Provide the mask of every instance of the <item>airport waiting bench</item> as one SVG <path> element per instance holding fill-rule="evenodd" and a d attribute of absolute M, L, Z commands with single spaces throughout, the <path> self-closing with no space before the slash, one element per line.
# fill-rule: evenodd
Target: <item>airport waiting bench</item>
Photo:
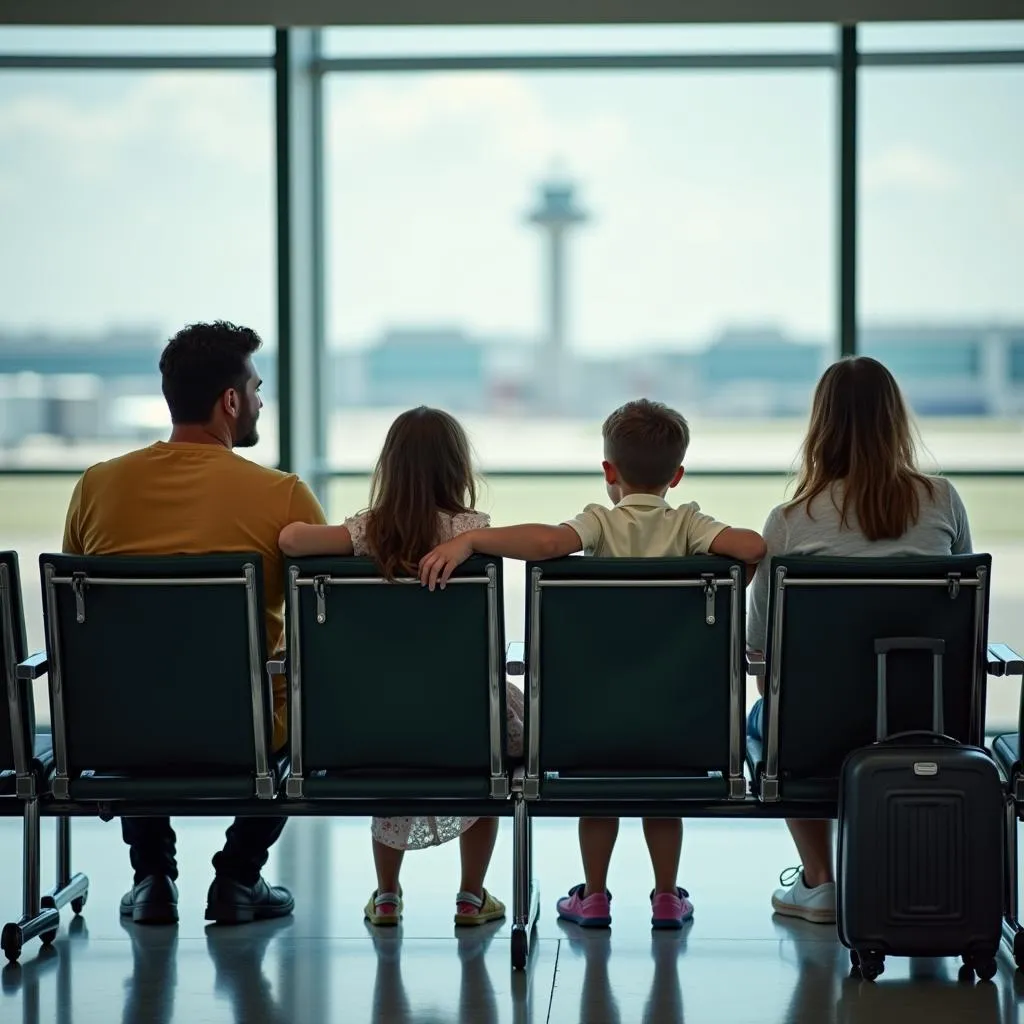
<path fill-rule="evenodd" d="M 944 706 L 947 732 L 963 742 L 983 745 L 987 676 L 1020 674 L 1020 660 L 1006 647 L 987 644 L 990 556 L 968 555 L 941 558 L 878 558 L 778 557 L 771 559 L 767 651 L 745 656 L 751 673 L 766 677 L 763 742 L 747 737 L 745 728 L 743 567 L 714 559 L 648 560 L 570 558 L 527 565 L 527 643 L 522 658 L 526 689 L 525 858 L 529 863 L 530 823 L 535 817 L 588 815 L 836 818 L 839 770 L 848 752 L 875 741 L 877 698 L 875 641 L 889 637 L 927 637 L 945 642 Z M 931 728 L 932 659 L 901 653 L 890 659 L 888 720 L 892 731 Z M 1005 932 L 1019 967 L 1024 964 L 1017 922 L 1016 879 L 1007 873 Z M 1006 829 L 1006 866 L 1016 865 L 1016 828 L 1011 816 Z M 1008 789 L 1008 815 L 1015 804 Z"/>
<path fill-rule="evenodd" d="M 985 673 L 1008 674 L 1017 663 L 987 646 L 988 556 L 935 559 L 773 559 L 764 744 L 748 742 L 745 726 L 745 567 L 724 559 L 570 559 L 528 564 L 526 650 L 508 666 L 525 673 L 526 739 L 522 764 L 506 756 L 502 560 L 475 557 L 461 567 L 445 591 L 429 593 L 414 580 L 387 585 L 372 562 L 351 558 L 289 560 L 285 565 L 288 657 L 266 660 L 262 567 L 256 554 L 146 558 L 41 557 L 53 729 L 53 761 L 36 808 L 49 815 L 400 815 L 512 816 L 513 824 L 512 964 L 525 967 L 539 905 L 532 869 L 532 820 L 543 816 L 835 817 L 838 767 L 848 751 L 873 739 L 875 692 L 874 640 L 884 636 L 928 635 L 947 643 L 947 726 L 958 738 L 978 743 L 983 735 Z M 893 725 L 928 719 L 927 668 L 908 657 L 890 668 Z M 290 733 L 286 752 L 272 753 L 272 676 L 287 675 Z M 1015 884 L 1007 883 L 1007 933 L 1012 943 L 1016 919 Z M 1016 829 L 1007 834 L 1007 864 L 1015 860 Z M 23 676 L 46 668 L 38 659 L 23 663 Z"/>
<path fill-rule="evenodd" d="M 48 669 L 44 654 L 28 655 L 18 557 L 14 551 L 0 552 L 0 656 L 3 662 L 4 701 L 0 701 L 0 814 L 23 817 L 22 885 L 23 911 L 20 920 L 5 925 L 0 936 L 0 947 L 10 960 L 17 960 L 24 944 L 37 936 L 48 946 L 57 936 L 60 908 L 69 903 L 76 915 L 84 908 L 88 893 L 88 879 L 82 874 L 71 876 L 71 827 L 66 815 L 56 818 L 57 847 L 56 852 L 57 885 L 41 896 L 40 865 L 40 802 L 45 796 L 53 763 L 51 738 L 47 732 L 36 732 L 32 683 Z"/>
<path fill-rule="evenodd" d="M 237 815 L 449 815 L 469 817 L 512 814 L 511 770 L 506 757 L 502 561 L 470 559 L 442 593 L 430 593 L 418 585 L 387 586 L 372 562 L 352 558 L 296 560 L 286 566 L 289 657 L 267 660 L 262 563 L 257 554 L 147 558 L 44 555 L 40 558 L 48 657 L 35 659 L 33 673 L 48 670 L 52 724 L 52 765 L 46 770 L 46 797 L 25 806 L 56 816 Z M 291 740 L 283 751 L 272 751 L 273 676 L 287 674 Z M 536 889 L 514 894 L 519 912 L 513 926 L 516 954 L 524 963 L 537 911 Z M 5 952 L 14 961 L 33 929 L 8 925 Z M 24 859 L 38 871 L 38 850 L 32 848 Z M 48 920 L 46 939 L 57 924 Z"/>

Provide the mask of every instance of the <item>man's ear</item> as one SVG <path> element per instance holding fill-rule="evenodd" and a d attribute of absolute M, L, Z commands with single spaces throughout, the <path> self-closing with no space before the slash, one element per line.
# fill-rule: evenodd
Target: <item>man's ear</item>
<path fill-rule="evenodd" d="M 607 485 L 614 485 L 618 483 L 618 473 L 617 469 L 613 464 L 606 460 L 602 461 L 602 467 Z"/>
<path fill-rule="evenodd" d="M 685 469 L 684 466 L 680 465 L 674 475 L 669 485 L 669 489 L 676 487 L 683 477 L 685 473 Z"/>
<path fill-rule="evenodd" d="M 221 398 L 221 403 L 225 413 L 233 419 L 237 419 L 240 414 L 242 406 L 242 401 L 241 396 L 237 390 L 233 388 L 228 388 L 223 394 Z"/>

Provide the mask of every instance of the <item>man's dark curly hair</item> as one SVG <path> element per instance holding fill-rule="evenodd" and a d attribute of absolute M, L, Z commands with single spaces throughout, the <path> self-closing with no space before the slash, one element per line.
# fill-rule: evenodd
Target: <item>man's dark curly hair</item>
<path fill-rule="evenodd" d="M 177 333 L 164 348 L 159 365 L 162 377 L 162 391 L 169 408 L 173 424 L 201 424 L 209 421 L 217 402 L 226 390 L 233 388 L 243 390 L 249 377 L 246 361 L 261 347 L 262 341 L 254 330 L 225 321 L 189 324 Z"/>

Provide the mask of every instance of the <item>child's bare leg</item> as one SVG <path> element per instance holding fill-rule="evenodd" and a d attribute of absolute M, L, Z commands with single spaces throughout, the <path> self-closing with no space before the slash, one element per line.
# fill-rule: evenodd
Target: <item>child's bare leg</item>
<path fill-rule="evenodd" d="M 493 816 L 480 819 L 460 836 L 461 879 L 460 890 L 482 898 L 484 881 L 490 862 L 498 832 L 498 819 Z"/>
<path fill-rule="evenodd" d="M 603 894 L 607 889 L 607 874 L 612 854 L 619 830 L 619 818 L 580 818 L 578 828 L 579 840 L 584 869 L 586 886 L 584 897 L 598 893 Z"/>
<path fill-rule="evenodd" d="M 643 822 L 643 829 L 653 867 L 655 892 L 676 894 L 683 828 L 681 819 L 645 818 Z"/>
<path fill-rule="evenodd" d="M 372 844 L 374 860 L 377 877 L 377 893 L 400 893 L 399 876 L 405 851 L 388 846 L 374 839 Z"/>
<path fill-rule="evenodd" d="M 792 836 L 802 863 L 805 884 L 811 889 L 834 880 L 832 829 L 832 821 L 827 819 L 819 820 L 786 819 L 786 823 Z"/>

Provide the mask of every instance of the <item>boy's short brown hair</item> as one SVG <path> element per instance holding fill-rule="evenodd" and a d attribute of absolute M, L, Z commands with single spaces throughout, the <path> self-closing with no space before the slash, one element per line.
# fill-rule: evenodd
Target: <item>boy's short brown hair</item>
<path fill-rule="evenodd" d="M 623 479 L 630 487 L 655 491 L 666 487 L 683 461 L 690 439 L 689 426 L 681 414 L 661 403 L 642 399 L 629 402 L 614 411 L 603 424 L 602 432 L 605 444 L 605 458 L 617 468 Z"/>

